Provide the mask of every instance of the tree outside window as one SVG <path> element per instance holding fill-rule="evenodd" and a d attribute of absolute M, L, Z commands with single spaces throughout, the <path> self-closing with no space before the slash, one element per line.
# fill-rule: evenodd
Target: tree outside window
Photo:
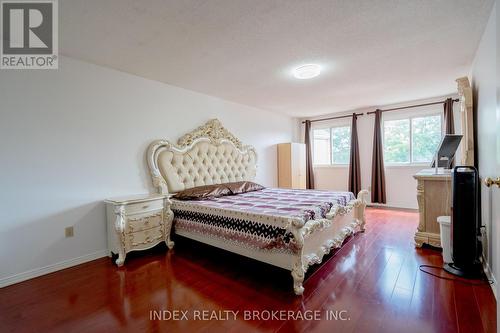
<path fill-rule="evenodd" d="M 349 164 L 350 151 L 351 129 L 349 125 L 344 127 L 337 127 L 331 128 L 332 144 L 331 143 L 332 151 L 332 164 Z"/>
<path fill-rule="evenodd" d="M 442 137 L 442 123 L 440 115 L 431 115 L 429 116 L 423 116 L 394 120 L 388 120 L 384 121 L 383 131 L 384 135 L 384 162 L 388 164 L 423 163 L 427 163 L 431 162 Z"/>

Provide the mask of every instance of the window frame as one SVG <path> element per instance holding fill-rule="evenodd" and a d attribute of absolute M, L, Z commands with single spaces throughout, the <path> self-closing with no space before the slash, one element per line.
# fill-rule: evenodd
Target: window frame
<path fill-rule="evenodd" d="M 333 151 L 332 136 L 332 132 L 334 128 L 343 128 L 348 127 L 350 131 L 349 132 L 350 136 L 349 137 L 349 147 L 351 147 L 351 138 L 352 124 L 344 123 L 340 123 L 342 124 L 337 124 L 328 126 L 313 128 L 312 142 L 313 148 L 312 146 L 313 156 L 313 167 L 322 168 L 345 168 L 349 166 L 349 162 L 347 163 L 333 163 Z M 324 130 L 329 129 L 329 144 L 330 142 L 329 151 L 329 164 L 314 164 L 315 159 L 314 152 L 314 130 Z"/>
<path fill-rule="evenodd" d="M 428 112 L 430 113 L 414 114 L 409 115 L 407 114 L 403 114 L 398 117 L 391 117 L 387 119 L 382 118 L 382 130 L 383 150 L 385 150 L 385 121 L 405 120 L 408 119 L 409 121 L 409 162 L 386 162 L 384 153 L 384 167 L 410 167 L 414 166 L 417 167 L 428 166 L 433 161 L 423 162 L 413 162 L 413 119 L 418 118 L 423 118 L 427 117 L 440 116 L 441 138 L 442 138 L 444 134 L 444 116 L 442 112 Z"/>

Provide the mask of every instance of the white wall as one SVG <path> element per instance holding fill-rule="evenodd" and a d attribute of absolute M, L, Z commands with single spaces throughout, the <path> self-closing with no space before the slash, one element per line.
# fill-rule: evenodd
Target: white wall
<path fill-rule="evenodd" d="M 496 48 L 496 12 L 494 7 L 483 35 L 474 59 L 471 71 L 471 81 L 474 93 L 475 101 L 475 110 L 477 117 L 477 151 L 479 171 L 480 177 L 498 177 L 497 163 L 495 159 L 497 155 L 497 140 L 496 111 L 497 107 L 496 74 L 497 59 Z M 499 203 L 492 200 L 492 191 L 482 184 L 481 189 L 482 211 L 481 210 L 482 222 L 486 227 L 486 236 L 484 243 L 486 246 L 484 253 L 489 266 L 492 270 L 494 277 L 499 277 L 499 268 L 494 264 L 498 253 L 498 239 L 493 239 L 492 235 L 498 235 L 498 225 L 492 222 L 492 210 L 491 205 L 498 206 Z"/>
<path fill-rule="evenodd" d="M 0 262 L 0 285 L 68 265 L 102 256 L 106 251 L 105 209 L 102 200 L 108 197 L 148 192 L 152 189 L 145 159 L 146 148 L 152 140 L 163 138 L 172 140 L 212 118 L 217 118 L 245 143 L 256 146 L 259 159 L 257 181 L 268 186 L 277 185 L 276 149 L 274 144 L 292 141 L 297 124 L 292 118 L 229 102 L 102 67 L 62 57 L 58 70 L 0 71 L 0 78 Z M 65 226 L 74 226 L 75 237 L 64 239 Z"/>
<path fill-rule="evenodd" d="M 365 114 L 378 108 L 384 109 L 408 105 L 440 101 L 450 97 L 456 98 L 456 95 L 440 96 L 440 97 L 398 104 L 379 106 L 356 110 L 348 112 L 322 116 L 316 118 L 327 118 L 331 116 L 337 116 L 345 114 L 360 113 L 364 113 L 363 116 L 358 117 L 358 137 L 360 152 L 361 176 L 362 188 L 370 190 L 371 184 L 371 172 L 373 141 L 374 115 Z M 386 165 L 385 170 L 386 182 L 387 202 L 386 206 L 402 208 L 418 209 L 416 194 L 416 182 L 413 175 L 424 168 L 429 168 L 428 163 L 422 165 L 404 166 L 392 166 Z M 348 166 L 320 166 L 315 168 L 315 186 L 320 189 L 347 190 L 348 186 Z M 409 115 L 443 113 L 443 107 L 440 103 L 439 105 L 410 109 L 403 111 L 395 111 L 382 114 L 385 119 L 403 117 Z M 334 125 L 342 124 L 346 122 L 350 125 L 350 120 L 343 119 L 321 122 L 312 123 L 314 128 L 328 127 Z M 458 103 L 454 103 L 455 132 L 460 133 L 460 113 Z M 301 125 L 301 140 L 303 143 L 303 125 Z"/>

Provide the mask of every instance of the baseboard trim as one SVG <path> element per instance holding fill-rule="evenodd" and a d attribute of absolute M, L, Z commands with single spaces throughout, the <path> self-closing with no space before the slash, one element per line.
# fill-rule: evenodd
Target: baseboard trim
<path fill-rule="evenodd" d="M 37 268 L 20 273 L 5 277 L 0 279 L 0 288 L 1 288 L 24 281 L 47 274 L 67 268 L 81 264 L 90 261 L 104 257 L 108 256 L 108 250 L 104 249 L 96 252 L 85 255 L 79 257 L 66 260 L 53 264 L 43 267 Z"/>
<path fill-rule="evenodd" d="M 405 211 L 412 212 L 418 212 L 418 209 L 414 208 L 410 208 L 394 206 L 390 206 L 383 204 L 376 204 L 371 203 L 367 204 L 367 208 L 368 207 L 380 209 L 391 210 Z"/>
<path fill-rule="evenodd" d="M 483 267 L 485 273 L 487 278 L 493 282 L 493 283 L 490 284 L 490 286 L 495 297 L 496 300 L 497 298 L 497 293 L 496 289 L 497 282 L 494 275 L 493 274 L 488 262 L 486 261 L 484 257 L 482 257 Z"/>

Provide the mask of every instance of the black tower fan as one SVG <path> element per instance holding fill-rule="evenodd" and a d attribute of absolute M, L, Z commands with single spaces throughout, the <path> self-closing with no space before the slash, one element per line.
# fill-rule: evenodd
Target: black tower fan
<path fill-rule="evenodd" d="M 482 276 L 482 266 L 479 260 L 482 249 L 480 240 L 479 207 L 478 195 L 479 193 L 479 180 L 477 168 L 470 166 L 458 166 L 453 169 L 452 184 L 452 196 L 451 237 L 452 255 L 453 263 L 446 264 L 444 268 L 447 272 L 466 278 L 478 278 Z"/>

